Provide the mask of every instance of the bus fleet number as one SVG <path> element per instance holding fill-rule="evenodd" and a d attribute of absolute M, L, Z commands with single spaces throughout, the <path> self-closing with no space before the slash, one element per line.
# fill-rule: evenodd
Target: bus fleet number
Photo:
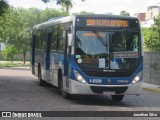
<path fill-rule="evenodd" d="M 90 79 L 90 83 L 95 83 L 99 84 L 102 83 L 102 79 Z"/>

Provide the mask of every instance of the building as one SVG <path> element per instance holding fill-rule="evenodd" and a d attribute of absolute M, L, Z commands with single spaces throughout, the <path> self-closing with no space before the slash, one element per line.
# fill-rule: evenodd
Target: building
<path fill-rule="evenodd" d="M 147 11 L 143 13 L 138 13 L 133 15 L 137 17 L 138 17 L 140 21 L 142 27 L 150 27 L 154 25 L 154 20 L 159 14 L 160 16 L 160 6 L 155 5 L 153 6 L 148 6 Z"/>
<path fill-rule="evenodd" d="M 136 13 L 138 14 L 134 14 L 134 16 L 138 17 L 140 21 L 141 26 L 143 26 L 145 24 L 146 20 L 146 13 Z"/>
<path fill-rule="evenodd" d="M 155 18 L 160 14 L 160 6 L 149 6 L 148 5 L 147 12 L 150 13 L 150 19 Z"/>
<path fill-rule="evenodd" d="M 133 15 L 135 15 L 135 16 L 139 18 L 140 21 L 145 21 L 146 15 L 146 13 L 138 13 Z"/>

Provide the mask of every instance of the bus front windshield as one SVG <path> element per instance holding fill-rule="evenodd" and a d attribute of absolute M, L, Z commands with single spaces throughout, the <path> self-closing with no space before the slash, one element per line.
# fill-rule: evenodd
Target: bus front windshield
<path fill-rule="evenodd" d="M 136 31 L 123 30 L 119 31 L 111 31 L 85 30 L 77 30 L 76 33 L 75 52 L 75 59 L 78 65 L 83 68 L 92 69 L 136 69 L 140 63 L 140 49 L 140 43 L 141 45 L 140 38 L 140 32 Z"/>

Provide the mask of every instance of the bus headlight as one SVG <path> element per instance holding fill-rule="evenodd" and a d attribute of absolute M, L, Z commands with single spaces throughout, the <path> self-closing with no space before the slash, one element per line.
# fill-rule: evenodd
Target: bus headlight
<path fill-rule="evenodd" d="M 87 83 L 83 77 L 76 71 L 74 69 L 74 74 L 77 80 L 78 81 L 85 84 Z"/>
<path fill-rule="evenodd" d="M 138 73 L 134 78 L 132 82 L 134 84 L 140 81 L 142 76 L 142 71 Z"/>

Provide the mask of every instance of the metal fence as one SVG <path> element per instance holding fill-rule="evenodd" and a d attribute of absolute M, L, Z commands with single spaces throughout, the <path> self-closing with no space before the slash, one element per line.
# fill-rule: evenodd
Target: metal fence
<path fill-rule="evenodd" d="M 153 84 L 160 85 L 160 53 L 144 53 L 144 76 L 143 80 L 144 82 Z"/>

